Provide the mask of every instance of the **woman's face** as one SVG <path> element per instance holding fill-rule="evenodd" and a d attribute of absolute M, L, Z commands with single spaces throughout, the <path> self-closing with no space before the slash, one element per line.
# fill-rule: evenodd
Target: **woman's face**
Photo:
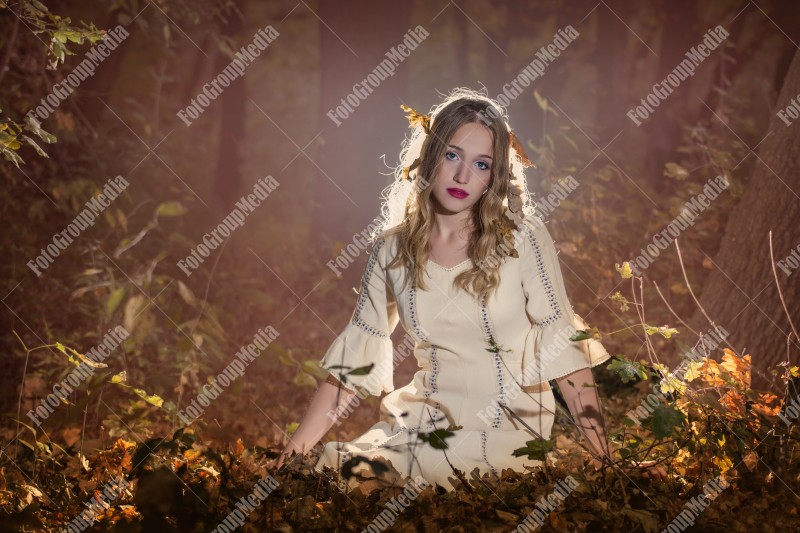
<path fill-rule="evenodd" d="M 493 137 L 491 130 L 479 123 L 466 123 L 458 129 L 447 144 L 439 170 L 434 180 L 432 193 L 436 206 L 445 214 L 454 214 L 469 209 L 480 200 L 481 196 L 489 187 L 491 174 Z"/>

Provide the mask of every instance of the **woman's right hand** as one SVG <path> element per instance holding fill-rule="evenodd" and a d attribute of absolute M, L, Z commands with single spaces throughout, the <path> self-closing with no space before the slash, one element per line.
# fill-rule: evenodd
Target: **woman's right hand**
<path fill-rule="evenodd" d="M 274 470 L 280 469 L 288 458 L 293 454 L 291 453 L 303 454 L 302 449 L 296 446 L 292 440 L 286 446 L 280 453 L 277 458 L 273 459 L 269 465 L 268 463 L 268 468 L 274 468 Z"/>
<path fill-rule="evenodd" d="M 302 421 L 296 431 L 292 434 L 280 455 L 267 466 L 279 469 L 294 451 L 301 455 L 307 453 L 328 431 L 336 419 L 331 413 L 338 412 L 340 408 L 348 406 L 354 397 L 356 393 L 336 386 L 328 382 L 322 382 L 314 396 Z"/>
<path fill-rule="evenodd" d="M 273 459 L 268 465 L 268 469 L 273 470 L 279 470 L 284 463 L 285 459 L 288 455 L 285 451 L 281 451 L 277 458 Z"/>

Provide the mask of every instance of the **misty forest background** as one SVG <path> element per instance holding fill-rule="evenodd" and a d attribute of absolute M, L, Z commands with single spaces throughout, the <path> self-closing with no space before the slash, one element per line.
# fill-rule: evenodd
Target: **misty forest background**
<path fill-rule="evenodd" d="M 199 531 L 220 521 L 294 429 L 323 374 L 314 364 L 350 319 L 367 252 L 338 278 L 326 265 L 379 214 L 379 199 L 409 128 L 401 103 L 425 113 L 454 87 L 486 88 L 493 98 L 568 24 L 581 34 L 509 107 L 511 126 L 538 167 L 527 171 L 529 189 L 542 198 L 567 174 L 581 184 L 548 218 L 573 306 L 602 337 L 608 351 L 633 365 L 652 352 L 672 368 L 714 322 L 731 334 L 710 356 L 718 362 L 729 348 L 728 365 L 742 398 L 740 417 L 764 416 L 757 425 L 715 424 L 696 398 L 665 434 L 641 432 L 627 450 L 650 446 L 686 484 L 657 486 L 647 479 L 585 473 L 580 447 L 562 428 L 562 459 L 593 482 L 592 498 L 574 498 L 546 527 L 638 531 L 661 530 L 710 474 L 739 472 L 739 488 L 703 514 L 708 530 L 747 527 L 774 496 L 784 507 L 774 520 L 797 518 L 796 436 L 775 416 L 794 396 L 785 383 L 799 359 L 800 276 L 772 269 L 769 232 L 776 262 L 800 246 L 800 124 L 788 126 L 775 115 L 800 94 L 800 3 L 772 1 L 695 1 L 392 2 L 120 0 L 110 2 L 0 1 L 0 108 L 2 160 L 2 329 L 0 506 L 10 529 L 65 525 L 112 470 L 138 478 L 137 495 L 116 502 L 99 525 L 131 528 L 162 515 L 161 525 Z M 284 486 L 252 520 L 252 527 L 295 528 L 364 527 L 381 508 L 374 500 L 344 497 L 309 473 L 307 464 L 274 474 Z M 516 479 L 482 496 L 470 494 L 455 511 L 420 498 L 431 509 L 401 519 L 437 531 L 456 523 L 510 525 L 524 517 L 525 504 L 508 503 L 546 493 L 542 477 L 538 486 Z M 122 24 L 131 35 L 40 126 L 58 141 L 36 140 L 44 155 L 14 135 L 14 125 L 81 61 L 91 46 L 87 38 Z M 75 365 L 56 343 L 85 353 L 120 323 L 133 334 L 39 429 L 25 416 Z M 183 428 L 176 414 L 258 329 L 272 325 L 281 335 L 190 428 Z M 644 278 L 623 278 L 614 265 L 633 259 L 708 181 L 723 174 L 731 183 L 678 239 L 644 272 Z M 39 278 L 26 266 L 111 178 L 121 174 L 131 185 Z M 281 185 L 189 278 L 175 265 L 266 175 Z M 190 127 L 176 116 L 254 35 L 270 23 L 280 35 Z M 625 115 L 718 24 L 731 34 L 639 128 Z M 418 24 L 431 34 L 338 128 L 326 115 Z M 624 417 L 648 392 L 650 366 L 635 366 L 647 379 L 626 381 L 606 366 L 595 369 L 611 432 L 626 428 Z M 354 439 L 377 420 L 379 398 L 371 397 L 322 441 Z M 702 412 L 710 436 L 682 448 L 670 440 Z M 142 489 L 156 465 L 172 469 L 175 486 L 162 480 L 147 499 Z M 411 357 L 396 369 L 395 386 L 406 384 L 417 368 Z M 678 329 L 676 335 L 649 334 L 641 324 Z M 747 438 L 770 439 L 755 458 Z M 124 370 L 126 383 L 110 380 Z M 144 390 L 151 403 L 131 391 Z"/>

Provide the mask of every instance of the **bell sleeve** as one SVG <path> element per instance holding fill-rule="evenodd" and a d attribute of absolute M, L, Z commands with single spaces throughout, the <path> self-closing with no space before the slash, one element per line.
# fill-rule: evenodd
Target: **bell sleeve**
<path fill-rule="evenodd" d="M 537 385 L 569 374 L 580 369 L 593 367 L 609 359 L 609 355 L 601 343 L 593 338 L 576 342 L 569 339 L 576 334 L 576 329 L 589 329 L 584 321 L 574 312 L 567 296 L 556 248 L 552 237 L 541 219 L 531 215 L 524 220 L 521 259 L 522 288 L 526 298 L 526 310 L 531 326 L 526 339 L 523 353 L 521 386 Z"/>
<path fill-rule="evenodd" d="M 346 388 L 352 391 L 363 389 L 371 395 L 380 396 L 383 391 L 390 392 L 394 390 L 393 377 L 393 345 L 390 336 L 399 322 L 399 318 L 396 301 L 387 280 L 386 269 L 386 238 L 376 240 L 361 279 L 359 294 L 353 315 L 344 329 L 333 342 L 319 362 L 320 366 L 326 370 Z"/>

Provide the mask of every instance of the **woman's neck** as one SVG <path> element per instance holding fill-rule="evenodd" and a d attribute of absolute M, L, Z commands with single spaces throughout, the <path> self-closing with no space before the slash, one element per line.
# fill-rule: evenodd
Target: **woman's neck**
<path fill-rule="evenodd" d="M 458 212 L 460 213 L 446 214 L 435 213 L 431 234 L 431 238 L 439 241 L 452 242 L 467 241 L 473 229 L 471 221 L 471 217 L 469 211 Z"/>

